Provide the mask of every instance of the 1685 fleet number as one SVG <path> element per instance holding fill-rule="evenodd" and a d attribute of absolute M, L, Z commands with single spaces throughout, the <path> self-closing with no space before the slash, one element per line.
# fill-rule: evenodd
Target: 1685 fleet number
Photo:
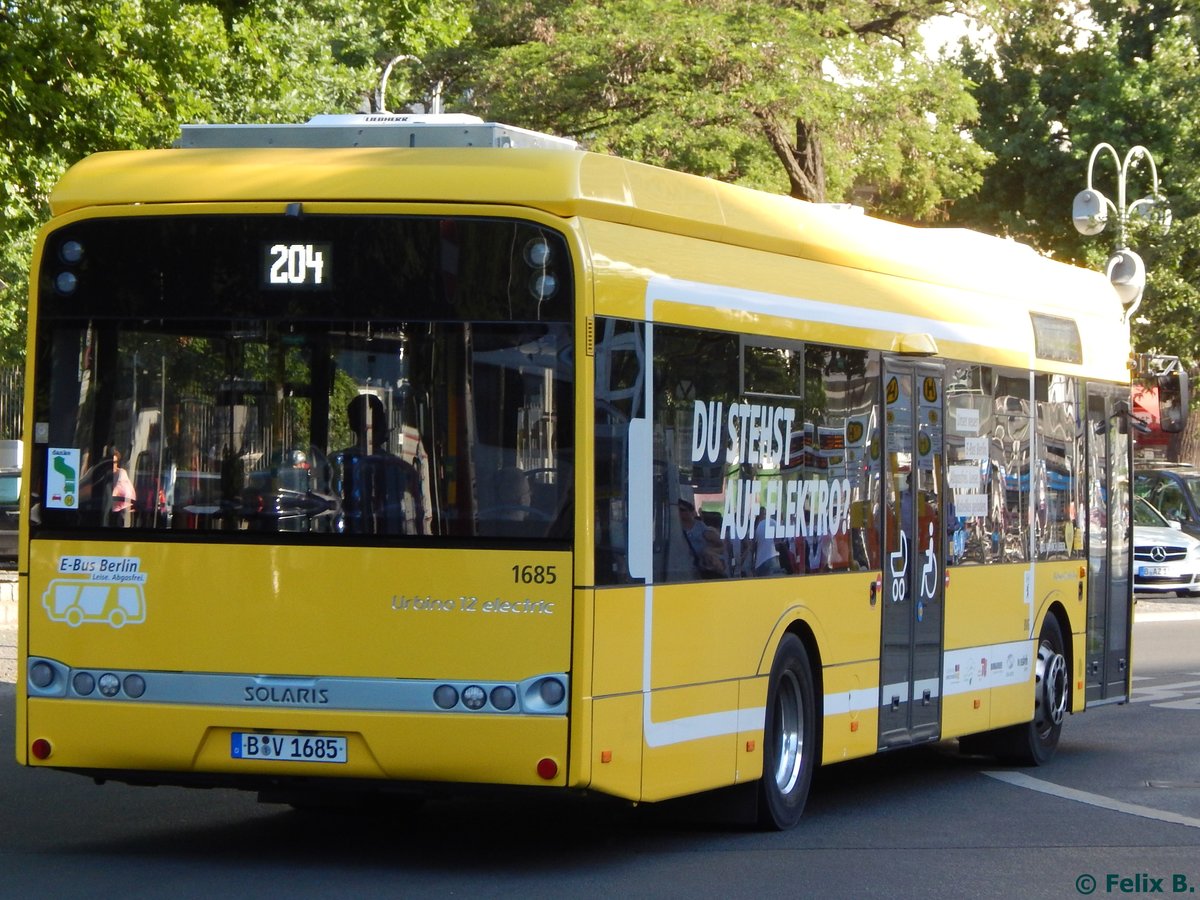
<path fill-rule="evenodd" d="M 557 582 L 556 566 L 552 565 L 517 565 L 511 566 L 515 584 L 553 584 Z"/>

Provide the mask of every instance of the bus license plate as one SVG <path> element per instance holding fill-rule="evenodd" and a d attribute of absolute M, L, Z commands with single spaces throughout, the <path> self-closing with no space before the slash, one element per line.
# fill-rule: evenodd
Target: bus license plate
<path fill-rule="evenodd" d="M 1163 577 L 1170 575 L 1169 567 L 1163 566 L 1143 566 L 1139 568 L 1139 577 Z"/>
<path fill-rule="evenodd" d="M 347 746 L 345 737 L 337 737 L 294 734 L 233 732 L 231 736 L 231 758 L 236 759 L 246 759 L 291 762 L 347 763 Z"/>

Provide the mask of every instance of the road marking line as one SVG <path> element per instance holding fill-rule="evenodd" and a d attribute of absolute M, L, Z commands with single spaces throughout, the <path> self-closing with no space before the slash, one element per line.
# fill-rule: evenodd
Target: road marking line
<path fill-rule="evenodd" d="M 1068 788 L 1012 771 L 984 771 L 983 774 L 1008 784 L 1109 810 L 1194 828 L 1200 828 L 1200 819 L 1136 804 L 1127 803 L 1089 792 Z"/>
<path fill-rule="evenodd" d="M 1143 612 L 1135 609 L 1134 616 L 1134 622 L 1168 622 L 1195 621 L 1200 619 L 1200 612 L 1190 611 L 1181 611 Z"/>

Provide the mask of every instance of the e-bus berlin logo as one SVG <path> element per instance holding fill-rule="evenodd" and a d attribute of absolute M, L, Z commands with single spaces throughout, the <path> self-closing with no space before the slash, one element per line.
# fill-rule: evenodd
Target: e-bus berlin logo
<path fill-rule="evenodd" d="M 42 602 L 50 619 L 76 627 L 86 622 L 105 622 L 114 628 L 144 622 L 146 617 L 144 587 L 147 575 L 140 570 L 140 558 L 130 557 L 62 556 L 56 570 L 61 577 L 52 580 L 43 595 Z"/>

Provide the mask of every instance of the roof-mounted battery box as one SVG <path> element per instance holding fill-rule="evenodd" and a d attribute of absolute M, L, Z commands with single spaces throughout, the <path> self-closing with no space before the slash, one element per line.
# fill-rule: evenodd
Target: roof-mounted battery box
<path fill-rule="evenodd" d="M 460 114 L 421 115 L 387 114 L 316 115 L 305 124 L 217 124 L 183 125 L 175 147 L 189 149 L 241 148 L 346 148 L 350 147 L 429 148 L 483 147 L 578 150 L 576 141 L 501 124 L 486 122 L 475 116 Z"/>

